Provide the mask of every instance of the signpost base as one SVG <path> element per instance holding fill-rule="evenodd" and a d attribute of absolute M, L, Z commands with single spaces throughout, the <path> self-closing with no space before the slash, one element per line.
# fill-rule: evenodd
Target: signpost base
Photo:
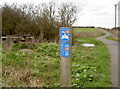
<path fill-rule="evenodd" d="M 68 57 L 61 57 L 60 70 L 60 87 L 71 87 L 71 58 L 70 57 L 66 58 Z"/>

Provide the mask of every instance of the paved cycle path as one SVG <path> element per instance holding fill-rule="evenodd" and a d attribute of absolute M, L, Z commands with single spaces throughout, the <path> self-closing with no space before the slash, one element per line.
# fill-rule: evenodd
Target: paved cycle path
<path fill-rule="evenodd" d="M 120 80 L 118 83 L 118 47 L 120 46 L 118 46 L 120 43 L 120 42 L 109 40 L 105 39 L 106 36 L 112 35 L 112 34 L 108 32 L 101 29 L 99 29 L 106 33 L 106 35 L 99 37 L 96 38 L 96 39 L 104 42 L 107 46 L 109 50 L 109 52 L 111 56 L 110 69 L 111 67 L 111 80 L 112 78 L 113 87 L 118 87 L 118 84 L 120 84 Z M 119 60 L 119 62 L 120 62 L 120 61 Z"/>

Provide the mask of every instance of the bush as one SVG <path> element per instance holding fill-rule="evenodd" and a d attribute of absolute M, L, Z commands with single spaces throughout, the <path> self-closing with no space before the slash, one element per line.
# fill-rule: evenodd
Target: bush
<path fill-rule="evenodd" d="M 26 44 L 21 44 L 15 43 L 14 45 L 13 43 L 12 49 L 14 50 L 23 49 L 27 49 L 28 47 L 28 45 Z"/>
<path fill-rule="evenodd" d="M 41 52 L 46 55 L 49 56 L 51 56 L 57 58 L 59 57 L 59 46 L 57 44 L 51 43 L 39 43 L 41 44 L 36 44 L 36 48 L 35 46 L 37 52 Z"/>
<path fill-rule="evenodd" d="M 91 81 L 92 82 L 95 77 L 96 72 L 95 74 L 96 70 L 96 68 L 88 65 L 84 65 L 84 66 L 77 63 L 75 63 L 71 66 L 73 67 L 72 76 L 73 80 L 72 83 L 72 87 L 83 87 L 83 86 L 87 81 Z"/>

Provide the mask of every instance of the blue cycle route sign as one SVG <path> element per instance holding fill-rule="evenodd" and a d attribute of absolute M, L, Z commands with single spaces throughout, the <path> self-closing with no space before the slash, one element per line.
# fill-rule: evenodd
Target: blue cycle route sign
<path fill-rule="evenodd" d="M 70 57 L 70 43 L 60 43 L 60 56 L 63 57 Z"/>
<path fill-rule="evenodd" d="M 60 42 L 70 42 L 70 28 L 60 28 Z"/>

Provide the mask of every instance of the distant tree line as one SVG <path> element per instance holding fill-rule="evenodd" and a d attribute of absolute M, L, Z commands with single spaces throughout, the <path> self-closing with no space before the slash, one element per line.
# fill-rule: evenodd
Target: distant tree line
<path fill-rule="evenodd" d="M 95 28 L 95 26 L 72 26 L 72 28 Z"/>
<path fill-rule="evenodd" d="M 115 27 L 111 28 L 107 28 L 101 27 L 96 27 L 98 28 L 106 30 L 119 30 L 120 32 L 120 27 L 116 27 L 115 29 Z"/>
<path fill-rule="evenodd" d="M 1 9 L 2 9 L 2 35 L 13 35 L 22 36 L 28 34 L 35 37 L 38 42 L 49 41 L 58 41 L 59 35 L 59 27 L 68 26 L 68 27 L 72 26 L 72 25 L 77 19 L 76 20 L 77 10 L 77 6 L 73 3 L 60 3 L 62 4 L 58 6 L 55 2 L 49 2 L 49 4 L 44 3 L 38 4 L 40 5 L 28 4 L 24 4 L 20 5 L 16 4 L 15 3 L 11 5 L 5 4 L 3 5 Z"/>

